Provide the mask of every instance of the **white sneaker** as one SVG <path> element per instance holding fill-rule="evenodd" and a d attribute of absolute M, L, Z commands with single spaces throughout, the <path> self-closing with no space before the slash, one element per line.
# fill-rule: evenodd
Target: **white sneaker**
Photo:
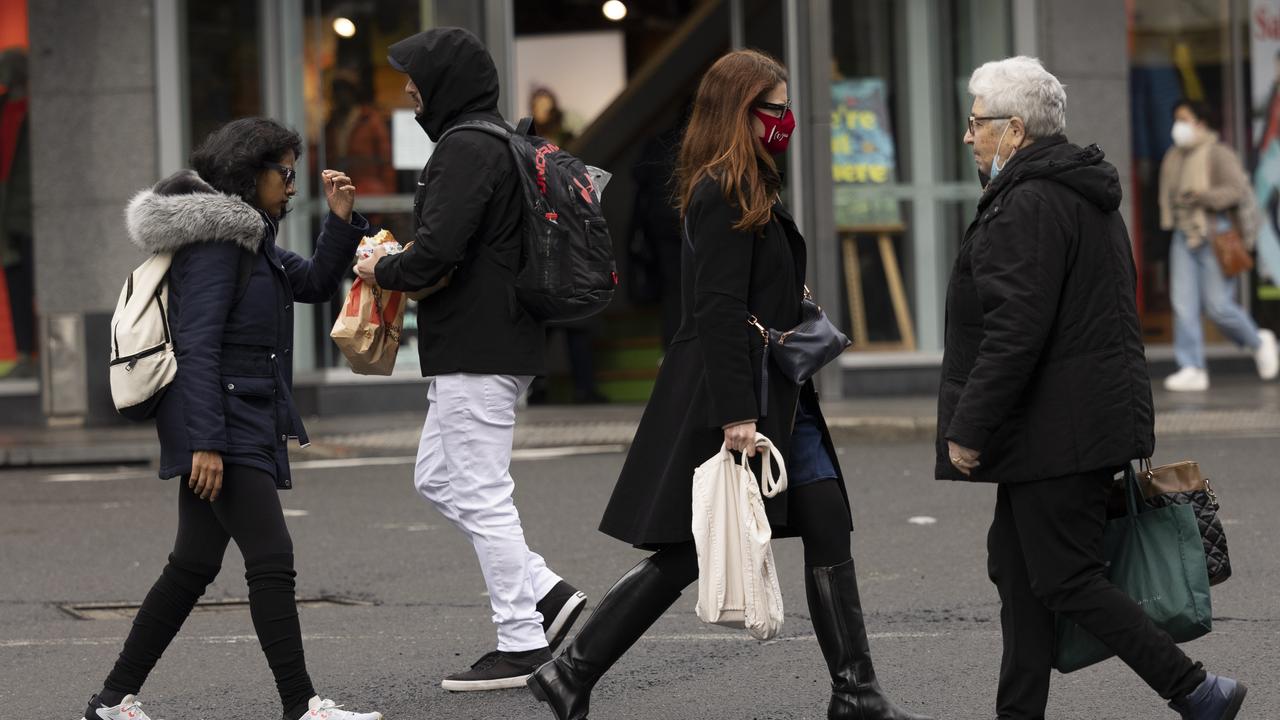
<path fill-rule="evenodd" d="M 1191 392 L 1206 391 L 1209 387 L 1209 378 L 1206 370 L 1192 367 L 1185 367 L 1165 379 L 1164 384 L 1165 389 L 1172 392 Z"/>
<path fill-rule="evenodd" d="M 1263 380 L 1274 380 L 1280 372 L 1280 348 L 1277 344 L 1277 338 L 1271 330 L 1263 329 L 1259 331 L 1260 345 L 1254 353 L 1255 360 L 1259 377 Z"/>
<path fill-rule="evenodd" d="M 141 704 L 134 695 L 126 695 L 118 706 L 112 707 L 101 707 L 95 710 L 96 717 L 91 720 L 152 720 L 141 709 Z M 85 717 L 80 720 L 87 720 Z"/>
<path fill-rule="evenodd" d="M 330 699 L 321 699 L 318 695 L 309 699 L 309 712 L 302 717 L 307 720 L 382 720 L 383 716 L 379 712 L 367 713 L 357 713 L 343 710 Z"/>

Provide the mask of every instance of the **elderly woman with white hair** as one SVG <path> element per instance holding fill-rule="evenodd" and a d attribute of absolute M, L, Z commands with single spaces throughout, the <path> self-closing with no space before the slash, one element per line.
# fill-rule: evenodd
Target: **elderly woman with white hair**
<path fill-rule="evenodd" d="M 1066 96 L 1062 84 L 1033 58 L 1019 57 L 986 64 L 973 73 L 968 89 L 974 98 L 964 142 L 971 147 L 985 189 L 949 280 L 937 443 L 937 478 L 997 483 L 997 506 L 988 538 L 988 571 L 1000 594 L 1003 653 L 997 697 L 998 717 L 1005 720 L 1043 719 L 1048 696 L 1056 615 L 1066 616 L 1103 642 L 1187 720 L 1234 719 L 1247 691 L 1243 684 L 1207 673 L 1149 620 L 1139 605 L 1106 578 L 1102 547 L 1108 493 L 1115 474 L 1133 459 L 1150 457 L 1154 446 L 1152 397 L 1136 306 L 1136 272 L 1126 227 L 1119 211 L 1122 196 L 1118 173 L 1097 146 L 1079 148 L 1064 137 Z"/>

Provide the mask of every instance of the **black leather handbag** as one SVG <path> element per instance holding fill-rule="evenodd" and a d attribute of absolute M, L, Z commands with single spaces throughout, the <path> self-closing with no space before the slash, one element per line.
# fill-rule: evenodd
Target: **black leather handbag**
<path fill-rule="evenodd" d="M 1190 505 L 1195 513 L 1203 541 L 1210 584 L 1217 585 L 1227 580 L 1232 572 L 1225 531 L 1218 515 L 1219 507 L 1218 497 L 1207 478 L 1202 477 L 1197 462 L 1185 461 L 1153 468 L 1150 459 L 1142 461 L 1142 467 L 1138 477 L 1146 505 L 1155 508 L 1183 504 Z"/>
<path fill-rule="evenodd" d="M 801 321 L 790 330 L 764 329 L 753 316 L 748 320 L 765 334 L 773 361 L 789 379 L 799 385 L 809 380 L 822 368 L 840 356 L 853 343 L 828 318 L 822 308 L 813 301 L 811 293 L 806 285 L 801 305 Z"/>
<path fill-rule="evenodd" d="M 1207 571 L 1211 585 L 1218 585 L 1231 577 L 1232 569 L 1225 531 L 1219 515 L 1219 499 L 1208 478 L 1202 477 L 1198 463 L 1190 460 L 1154 467 L 1149 459 L 1142 459 L 1137 476 L 1143 503 L 1150 508 L 1161 508 L 1173 505 L 1189 505 L 1194 512 L 1202 539 Z M 1109 498 L 1108 516 L 1113 518 L 1123 515 L 1124 497 L 1122 483 L 1116 482 Z"/>

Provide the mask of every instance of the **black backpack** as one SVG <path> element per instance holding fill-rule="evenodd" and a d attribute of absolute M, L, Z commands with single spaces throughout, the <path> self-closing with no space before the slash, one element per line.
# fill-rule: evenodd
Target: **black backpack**
<path fill-rule="evenodd" d="M 530 314 L 545 322 L 569 322 L 600 313 L 611 302 L 618 280 L 611 239 L 599 200 L 609 174 L 591 166 L 547 140 L 530 134 L 531 121 L 525 118 L 517 129 L 491 122 L 478 120 L 461 122 L 445 132 L 438 142 L 461 130 L 482 131 L 507 141 L 514 157 L 525 201 L 521 226 L 522 250 L 515 287 L 517 297 Z"/>

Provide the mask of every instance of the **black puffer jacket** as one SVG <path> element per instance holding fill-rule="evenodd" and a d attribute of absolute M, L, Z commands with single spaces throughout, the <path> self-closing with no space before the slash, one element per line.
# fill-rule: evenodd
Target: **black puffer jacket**
<path fill-rule="evenodd" d="M 1016 154 L 984 194 L 953 268 L 948 291 L 945 347 L 939 403 L 936 476 L 941 479 L 966 479 L 950 464 L 947 440 L 981 451 L 980 466 L 970 479 L 991 482 L 1025 482 L 1117 466 L 1152 453 L 1154 444 L 1152 397 L 1136 305 L 1136 271 L 1127 230 L 1119 211 L 1121 192 L 1118 173 L 1097 146 L 1082 149 L 1059 137 L 1041 140 Z"/>
<path fill-rule="evenodd" d="M 476 131 L 459 131 L 436 147 L 420 181 L 415 198 L 414 244 L 407 252 L 382 259 L 375 268 L 378 285 L 391 290 L 417 290 L 430 287 L 452 272 L 450 285 L 418 303 L 419 350 L 422 375 L 457 373 L 544 375 L 545 327 L 526 312 L 513 293 L 520 257 L 523 201 L 512 154 L 504 140 Z M 432 140 L 438 140 L 447 129 L 462 121 L 476 119 L 503 123 L 497 109 L 499 90 L 496 69 L 487 51 L 471 33 L 453 27 L 424 32 L 390 46 L 391 63 L 405 69 L 420 91 L 425 112 L 417 119 Z"/>

